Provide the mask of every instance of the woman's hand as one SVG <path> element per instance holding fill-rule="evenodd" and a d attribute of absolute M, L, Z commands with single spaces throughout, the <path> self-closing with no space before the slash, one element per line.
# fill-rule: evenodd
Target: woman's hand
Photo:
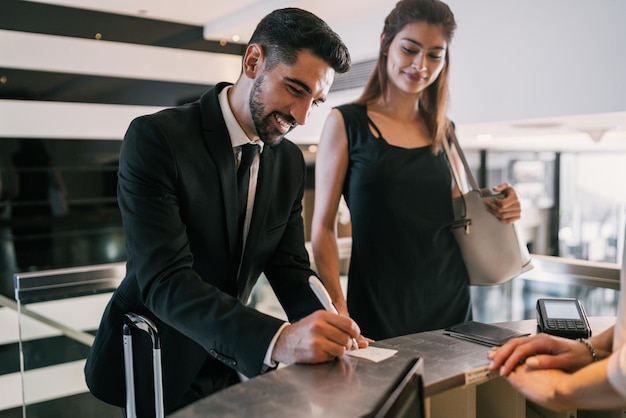
<path fill-rule="evenodd" d="M 498 196 L 493 199 L 484 200 L 490 212 L 503 223 L 510 224 L 521 218 L 521 205 L 517 194 L 514 188 L 509 183 L 503 183 L 493 188 L 493 191 L 497 193 L 501 193 L 501 196 Z"/>
<path fill-rule="evenodd" d="M 502 376 L 507 376 L 519 365 L 524 364 L 535 369 L 558 369 L 570 372 L 580 369 L 592 361 L 589 351 L 583 343 L 574 340 L 553 336 L 543 333 L 532 336 L 512 339 L 500 347 L 494 348 L 489 352 L 488 357 L 491 361 L 489 367 L 491 371 L 499 370 Z"/>

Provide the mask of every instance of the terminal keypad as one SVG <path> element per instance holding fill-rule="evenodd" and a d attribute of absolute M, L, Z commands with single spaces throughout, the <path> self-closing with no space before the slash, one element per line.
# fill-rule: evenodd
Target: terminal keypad
<path fill-rule="evenodd" d="M 584 322 L 580 320 L 564 319 L 548 319 L 547 324 L 548 328 L 556 330 L 569 330 L 574 331 L 585 330 L 585 326 Z"/>

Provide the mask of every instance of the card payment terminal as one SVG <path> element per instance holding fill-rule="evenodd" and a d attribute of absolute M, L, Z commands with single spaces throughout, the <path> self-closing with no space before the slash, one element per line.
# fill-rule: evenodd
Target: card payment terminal
<path fill-rule="evenodd" d="M 577 299 L 571 298 L 543 298 L 537 300 L 537 315 L 538 331 L 570 339 L 587 338 L 591 337 L 591 329 L 586 314 L 582 305 Z"/>

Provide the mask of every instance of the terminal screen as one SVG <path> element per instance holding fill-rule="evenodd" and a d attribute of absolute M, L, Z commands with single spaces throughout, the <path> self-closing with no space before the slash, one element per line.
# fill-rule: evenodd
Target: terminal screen
<path fill-rule="evenodd" d="M 575 304 L 570 301 L 545 301 L 545 305 L 546 313 L 548 318 L 571 319 L 580 319 L 580 315 L 578 310 Z"/>

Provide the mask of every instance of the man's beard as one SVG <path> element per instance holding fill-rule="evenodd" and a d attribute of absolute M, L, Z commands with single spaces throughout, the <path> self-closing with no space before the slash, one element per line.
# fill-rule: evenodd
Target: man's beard
<path fill-rule="evenodd" d="M 262 85 L 264 81 L 264 76 L 260 75 L 255 80 L 250 94 L 249 105 L 252 119 L 259 138 L 267 145 L 274 146 L 278 145 L 282 140 L 285 135 L 275 127 L 275 119 L 274 112 L 265 115 L 265 110 L 263 104 L 263 93 Z M 291 122 L 295 126 L 293 119 L 289 116 L 283 114 L 279 114 L 281 118 Z M 288 132 L 292 130 L 291 127 Z"/>

